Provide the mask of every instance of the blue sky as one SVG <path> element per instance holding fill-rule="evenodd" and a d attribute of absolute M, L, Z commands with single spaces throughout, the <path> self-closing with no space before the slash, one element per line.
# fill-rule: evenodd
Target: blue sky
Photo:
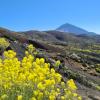
<path fill-rule="evenodd" d="M 58 27 L 58 26 L 68 22 L 72 24 L 83 28 L 89 31 L 100 33 L 100 0 L 0 0 L 0 26 L 3 27 L 13 30 L 20 31 L 37 29 L 38 30 L 43 30 L 54 29 Z"/>

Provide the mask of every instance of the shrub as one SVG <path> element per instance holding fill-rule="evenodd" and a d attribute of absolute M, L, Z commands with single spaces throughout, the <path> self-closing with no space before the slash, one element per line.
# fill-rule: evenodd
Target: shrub
<path fill-rule="evenodd" d="M 100 72 L 100 68 L 96 68 L 96 70 L 99 74 Z"/>
<path fill-rule="evenodd" d="M 55 67 L 59 67 L 61 63 L 58 59 L 55 63 Z"/>

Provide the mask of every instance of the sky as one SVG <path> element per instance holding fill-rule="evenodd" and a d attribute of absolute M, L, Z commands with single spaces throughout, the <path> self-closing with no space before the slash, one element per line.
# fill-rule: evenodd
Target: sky
<path fill-rule="evenodd" d="M 67 23 L 69 23 L 80 27 L 93 32 L 100 33 L 100 0 L 0 0 L 0 27 L 8 28 L 8 29 L 16 31 L 34 30 L 48 30 L 55 29 L 61 25 Z"/>

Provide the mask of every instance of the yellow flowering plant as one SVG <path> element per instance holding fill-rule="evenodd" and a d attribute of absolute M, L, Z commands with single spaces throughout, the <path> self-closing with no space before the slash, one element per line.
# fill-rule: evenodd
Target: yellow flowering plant
<path fill-rule="evenodd" d="M 5 38 L 0 38 L 0 48 L 1 50 L 5 50 L 10 44 Z"/>
<path fill-rule="evenodd" d="M 59 73 L 55 72 L 54 68 L 51 68 L 50 70 L 50 64 L 45 62 L 45 59 L 43 58 L 36 58 L 31 54 L 28 51 L 25 53 L 26 55 L 20 62 L 17 57 L 15 52 L 11 50 L 4 52 L 4 59 L 0 59 L 0 100 L 2 100 L 2 98 L 4 98 L 3 100 L 82 100 L 81 96 L 79 96 L 76 92 L 77 87 L 76 86 L 73 80 L 73 79 L 67 81 L 66 83 L 61 81 L 62 77 Z"/>

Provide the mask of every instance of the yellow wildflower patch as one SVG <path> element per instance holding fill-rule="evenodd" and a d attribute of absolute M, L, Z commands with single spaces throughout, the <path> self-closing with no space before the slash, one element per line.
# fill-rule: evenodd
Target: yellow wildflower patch
<path fill-rule="evenodd" d="M 54 68 L 51 68 L 50 70 L 50 64 L 45 62 L 45 59 L 43 58 L 36 58 L 27 51 L 25 52 L 26 56 L 20 61 L 18 59 L 15 52 L 11 50 L 4 52 L 4 59 L 0 59 L 0 100 L 2 100 L 2 98 L 6 98 L 6 100 L 58 100 L 81 100 L 81 98 L 76 92 L 77 87 L 72 79 L 66 82 L 66 83 L 61 81 L 62 77 L 59 73 L 55 72 Z M 30 50 L 34 47 L 30 46 L 29 46 Z"/>

